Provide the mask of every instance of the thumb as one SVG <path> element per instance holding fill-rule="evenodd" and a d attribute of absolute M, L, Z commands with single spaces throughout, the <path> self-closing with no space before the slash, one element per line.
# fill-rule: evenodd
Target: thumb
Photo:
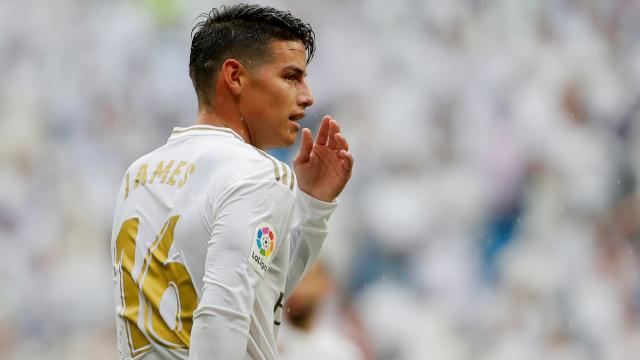
<path fill-rule="evenodd" d="M 311 131 L 307 128 L 303 128 L 301 136 L 301 144 L 298 152 L 293 161 L 295 163 L 305 163 L 309 161 L 312 149 L 313 149 L 313 141 Z"/>

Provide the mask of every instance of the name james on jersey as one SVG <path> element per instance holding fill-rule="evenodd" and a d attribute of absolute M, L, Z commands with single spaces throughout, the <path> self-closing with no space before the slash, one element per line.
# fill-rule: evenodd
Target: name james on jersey
<path fill-rule="evenodd" d="M 133 190 L 137 189 L 140 185 L 153 185 L 157 178 L 159 181 L 155 184 L 163 184 L 171 186 L 176 186 L 181 189 L 187 182 L 190 176 L 194 174 L 196 170 L 196 164 L 185 161 L 167 160 L 163 160 L 156 163 L 151 163 L 151 165 L 157 165 L 149 177 L 148 175 L 149 163 L 143 163 L 138 167 L 133 184 Z M 125 199 L 128 198 L 130 187 L 130 174 L 128 171 L 125 176 Z"/>

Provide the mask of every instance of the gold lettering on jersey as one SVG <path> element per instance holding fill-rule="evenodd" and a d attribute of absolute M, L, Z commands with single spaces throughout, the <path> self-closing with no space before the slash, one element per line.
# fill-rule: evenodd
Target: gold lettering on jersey
<path fill-rule="evenodd" d="M 134 280 L 132 274 L 135 258 L 135 240 L 138 234 L 139 218 L 132 218 L 123 222 L 116 240 L 116 247 L 114 253 L 114 271 L 120 275 L 120 282 L 122 307 L 118 314 L 125 319 L 126 329 L 132 356 L 136 356 L 150 350 L 150 343 L 138 327 L 137 324 L 140 302 L 140 292 L 137 285 Z"/>
<path fill-rule="evenodd" d="M 140 166 L 140 167 L 137 173 L 134 183 L 134 189 L 136 188 L 141 184 L 146 185 L 147 181 L 147 169 L 148 165 L 145 163 Z"/>
<path fill-rule="evenodd" d="M 186 161 L 180 161 L 178 165 L 174 170 L 167 183 L 170 185 L 175 185 L 176 182 L 175 177 L 181 173 L 181 168 L 188 164 L 187 163 Z"/>
<path fill-rule="evenodd" d="M 129 179 L 130 175 L 128 171 L 125 175 L 125 192 L 124 196 L 125 200 L 127 200 L 129 192 Z"/>
<path fill-rule="evenodd" d="M 193 174 L 195 172 L 196 168 L 195 164 L 190 164 L 187 169 L 182 180 L 178 183 L 178 188 L 182 188 L 186 183 L 188 179 L 188 176 Z"/>
<path fill-rule="evenodd" d="M 196 169 L 196 165 L 185 161 L 170 160 L 170 161 L 163 160 L 158 162 L 150 177 L 148 177 L 148 168 L 154 164 L 145 163 L 140 166 L 136 174 L 132 190 L 134 190 L 141 185 L 151 185 L 155 183 L 158 184 L 164 184 L 181 188 L 187 183 L 191 175 L 195 173 Z M 130 191 L 130 176 L 128 172 L 125 176 L 125 200 L 127 199 Z M 158 183 L 155 179 L 159 179 Z"/>
<path fill-rule="evenodd" d="M 146 257 L 147 274 L 144 280 L 142 289 L 146 300 L 144 313 L 145 325 L 145 331 L 157 342 L 171 348 L 189 347 L 193 313 L 197 306 L 197 295 L 190 274 L 184 265 L 178 262 L 168 262 L 168 254 L 174 239 L 174 230 L 180 216 L 176 215 L 170 218 L 164 225 L 156 240 L 148 249 L 153 249 Z M 170 288 L 177 295 L 178 305 L 176 310 L 175 327 L 171 329 L 162 318 L 159 312 L 160 302 L 163 295 Z"/>
<path fill-rule="evenodd" d="M 180 216 L 176 214 L 167 220 L 149 248 L 143 260 L 142 269 L 135 279 L 132 273 L 134 266 L 139 224 L 139 218 L 132 218 L 123 222 L 117 237 L 114 252 L 114 272 L 120 275 L 120 292 L 122 307 L 117 314 L 125 320 L 128 340 L 132 356 L 135 357 L 150 350 L 151 341 L 171 349 L 190 347 L 190 336 L 193 314 L 197 306 L 197 294 L 191 277 L 186 267 L 180 262 L 170 261 L 169 252 L 174 240 L 174 230 Z M 160 303 L 163 296 L 167 291 L 172 291 L 177 299 L 177 307 L 175 311 L 175 326 L 170 327 L 160 315 Z M 137 322 L 141 312 L 144 325 Z"/>
<path fill-rule="evenodd" d="M 161 183 L 165 183 L 166 179 L 167 176 L 172 166 L 173 166 L 174 160 L 171 160 L 164 168 L 164 161 L 160 161 L 157 166 L 152 175 L 150 181 L 149 179 L 149 184 L 153 184 L 154 181 L 156 177 L 161 176 Z"/>

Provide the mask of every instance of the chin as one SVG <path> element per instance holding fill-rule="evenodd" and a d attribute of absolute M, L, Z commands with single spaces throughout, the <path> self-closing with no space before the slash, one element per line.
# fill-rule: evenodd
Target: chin
<path fill-rule="evenodd" d="M 292 146 L 295 142 L 295 136 L 291 136 L 293 137 L 283 137 L 281 138 L 277 141 L 273 142 L 266 146 L 260 147 L 261 146 L 257 146 L 263 150 L 278 148 L 283 148 Z"/>
<path fill-rule="evenodd" d="M 297 132 L 298 131 L 293 131 L 290 133 L 284 133 L 281 139 L 280 143 L 281 143 L 280 147 L 287 147 L 291 146 L 296 142 Z"/>
<path fill-rule="evenodd" d="M 291 137 L 286 140 L 286 144 L 284 146 L 288 147 L 294 145 L 296 141 L 296 138 L 295 134 L 292 134 Z"/>
<path fill-rule="evenodd" d="M 291 141 L 287 139 L 288 140 L 284 140 L 278 143 L 268 147 L 268 148 L 272 149 L 273 148 L 286 148 L 292 146 L 295 142 L 295 140 Z"/>

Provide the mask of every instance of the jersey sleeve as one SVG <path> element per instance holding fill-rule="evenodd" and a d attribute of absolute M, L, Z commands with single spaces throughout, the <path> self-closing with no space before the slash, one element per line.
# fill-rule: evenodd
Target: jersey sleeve
<path fill-rule="evenodd" d="M 245 356 L 256 286 L 263 278 L 268 268 L 272 252 L 277 251 L 278 242 L 269 243 L 271 235 L 278 236 L 285 236 L 292 214 L 294 197 L 290 189 L 275 181 L 241 181 L 219 194 L 218 199 L 211 199 L 213 209 L 212 226 L 212 237 L 208 240 L 203 287 L 200 301 L 194 314 L 189 359 L 243 359 Z M 265 243 L 256 240 L 264 239 Z"/>
<path fill-rule="evenodd" d="M 290 238 L 291 249 L 290 254 L 290 264 L 285 289 L 285 299 L 287 299 L 295 287 L 311 266 L 319 254 L 322 245 L 328 233 L 328 220 L 338 204 L 337 200 L 331 203 L 318 200 L 296 187 L 295 193 L 296 197 L 295 209 L 292 228 Z"/>

